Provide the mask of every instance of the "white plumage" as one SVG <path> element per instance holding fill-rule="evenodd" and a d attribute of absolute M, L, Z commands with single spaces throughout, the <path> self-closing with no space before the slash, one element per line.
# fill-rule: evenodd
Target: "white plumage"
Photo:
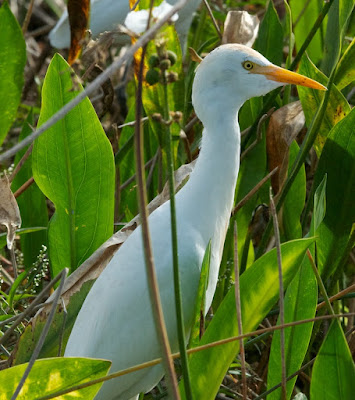
<path fill-rule="evenodd" d="M 203 123 L 204 127 L 201 151 L 194 170 L 188 182 L 176 196 L 177 225 L 179 256 L 185 328 L 187 337 L 190 330 L 201 265 L 208 242 L 212 240 L 210 273 L 206 301 L 206 311 L 210 306 L 216 286 L 225 236 L 233 204 L 235 187 L 239 168 L 240 134 L 237 116 L 239 109 L 246 100 L 254 96 L 263 95 L 286 82 L 290 82 L 320 88 L 320 85 L 309 79 L 275 66 L 257 52 L 247 47 L 235 44 L 221 46 L 209 54 L 198 66 L 193 86 L 192 99 L 196 113 Z M 142 245 L 141 229 L 138 227 L 122 246 L 97 280 L 87 297 L 78 316 L 67 345 L 65 356 L 79 356 L 109 359 L 113 361 L 111 373 L 161 356 L 157 340 L 149 298 Z M 178 351 L 174 298 L 169 203 L 167 202 L 152 213 L 149 219 L 153 249 L 163 309 L 172 351 Z M 104 384 L 96 398 L 104 400 L 127 400 L 154 387 L 163 375 L 163 367 L 159 365 L 112 380 Z"/>
<path fill-rule="evenodd" d="M 130 10 L 129 5 L 129 0 L 91 0 L 90 19 L 90 30 L 95 39 L 101 32 L 109 31 L 117 28 L 119 24 L 123 25 L 126 17 Z M 178 13 L 179 17 L 175 24 L 180 40 L 183 49 L 187 39 L 187 35 L 195 12 L 202 0 L 189 0 L 185 6 Z M 67 9 L 65 10 L 58 22 L 49 35 L 49 39 L 52 46 L 60 49 L 70 47 L 70 32 Z M 122 44 L 128 44 L 129 40 L 128 36 L 122 35 Z M 176 4 L 178 0 L 167 0 L 172 5 Z"/>

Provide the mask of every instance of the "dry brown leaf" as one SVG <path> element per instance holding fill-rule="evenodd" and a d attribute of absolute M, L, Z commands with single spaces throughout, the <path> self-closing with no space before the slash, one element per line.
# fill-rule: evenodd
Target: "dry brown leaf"
<path fill-rule="evenodd" d="M 90 7 L 90 0 L 68 0 L 68 12 L 70 28 L 71 36 L 71 42 L 69 51 L 68 62 L 71 66 L 78 57 L 82 48 L 82 44 L 86 36 L 87 29 L 89 21 Z"/>
<path fill-rule="evenodd" d="M 88 281 L 96 279 L 107 265 L 115 253 L 140 223 L 140 218 L 138 214 L 118 232 L 105 242 L 76 270 L 67 278 L 63 289 L 62 298 L 65 304 L 68 304 L 71 296 L 80 290 L 83 284 Z M 176 193 L 186 183 L 195 165 L 196 160 L 189 164 L 183 165 L 175 172 L 175 187 Z M 168 184 L 166 184 L 163 189 L 162 193 L 157 196 L 149 203 L 148 208 L 149 213 L 151 213 L 170 198 Z M 46 302 L 50 302 L 54 296 L 53 294 Z M 43 311 L 42 308 L 37 314 Z M 48 311 L 51 309 L 48 306 Z"/>
<path fill-rule="evenodd" d="M 6 175 L 0 179 L 0 223 L 6 226 L 7 230 L 7 245 L 8 249 L 12 248 L 16 230 L 21 226 L 21 218 L 19 208 L 15 198 L 12 192 L 10 187 L 10 183 Z"/>
<path fill-rule="evenodd" d="M 190 54 L 191 60 L 195 62 L 199 63 L 203 60 L 202 59 L 197 53 L 196 50 L 191 47 L 189 47 L 188 50 Z"/>
<path fill-rule="evenodd" d="M 266 141 L 269 171 L 272 171 L 275 167 L 279 167 L 278 171 L 272 176 L 271 181 L 274 194 L 276 195 L 280 190 L 286 180 L 288 168 L 289 148 L 292 142 L 297 136 L 305 124 L 305 119 L 300 101 L 298 101 L 286 105 L 277 110 L 271 115 L 266 134 Z"/>
<path fill-rule="evenodd" d="M 229 11 L 226 18 L 224 26 L 224 31 L 222 39 L 222 44 L 231 43 L 237 43 L 245 45 L 251 47 L 255 40 L 258 32 L 259 26 L 259 21 L 258 16 L 252 15 L 245 11 Z"/>

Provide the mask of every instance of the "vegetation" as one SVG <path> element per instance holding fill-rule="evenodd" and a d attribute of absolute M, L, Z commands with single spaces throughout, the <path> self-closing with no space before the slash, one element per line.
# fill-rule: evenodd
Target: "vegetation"
<path fill-rule="evenodd" d="M 203 2 L 196 13 L 188 37 L 188 44 L 202 57 L 220 43 L 227 12 L 232 9 L 245 10 L 261 19 L 259 31 L 253 47 L 274 63 L 297 71 L 327 86 L 327 93 L 303 87 L 277 90 L 262 98 L 254 98 L 245 103 L 239 117 L 242 134 L 242 161 L 235 194 L 235 205 L 226 238 L 218 285 L 210 313 L 201 320 L 209 255 L 207 248 L 196 306 L 196 318 L 188 348 L 189 375 L 177 356 L 175 363 L 181 399 L 291 399 L 351 399 L 355 390 L 355 371 L 351 354 L 354 350 L 355 136 L 355 85 L 355 23 L 352 0 L 226 1 L 211 0 L 210 4 L 215 23 Z M 0 221 L 8 230 L 1 233 L 0 302 L 0 399 L 31 399 L 68 398 L 93 399 L 110 368 L 110 362 L 103 360 L 65 359 L 62 354 L 76 316 L 92 284 L 114 252 L 136 226 L 126 224 L 139 213 L 139 197 L 146 188 L 148 200 L 160 203 L 173 194 L 172 164 L 175 170 L 197 158 L 202 126 L 195 116 L 191 102 L 191 88 L 197 61 L 188 52 L 184 57 L 173 25 L 165 25 L 142 51 L 137 52 L 122 66 L 116 32 L 99 36 L 99 47 L 87 39 L 72 46 L 70 61 L 81 55 L 71 66 L 65 61 L 68 53 L 57 54 L 49 45 L 41 18 L 52 20 L 60 11 L 52 1 L 46 0 L 32 16 L 21 7 L 16 12 L 4 1 L 0 9 L 0 138 L 2 167 Z M 134 140 L 141 125 L 144 142 L 145 182 L 137 184 Z M 167 396 L 166 382 L 162 381 L 145 399 L 159 399 Z M 174 180 L 181 186 L 189 176 L 185 169 L 180 169 Z M 62 109 L 81 93 L 83 100 L 74 107 Z M 98 84 L 95 79 L 103 71 L 112 73 Z M 190 381 L 192 397 L 185 389 L 185 379 Z M 149 8 L 149 0 L 140 1 L 139 8 Z M 52 287 L 58 287 L 44 308 Z M 51 118 L 59 112 L 61 117 L 53 124 Z M 280 272 L 284 290 L 280 299 Z M 161 194 L 169 178 L 172 185 Z M 135 107 L 141 101 L 144 108 Z"/>

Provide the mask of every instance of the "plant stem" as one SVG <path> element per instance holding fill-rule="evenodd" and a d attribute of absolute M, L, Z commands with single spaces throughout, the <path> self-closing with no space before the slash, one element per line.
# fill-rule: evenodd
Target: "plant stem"
<path fill-rule="evenodd" d="M 324 299 L 325 304 L 328 310 L 329 314 L 334 315 L 335 315 L 334 311 L 331 304 L 327 293 L 321 277 L 319 273 L 318 269 L 311 254 L 309 250 L 307 250 L 307 255 L 317 280 L 320 291 Z"/>
<path fill-rule="evenodd" d="M 234 255 L 235 289 L 235 295 L 237 318 L 238 328 L 238 332 L 241 336 L 243 333 L 242 320 L 241 309 L 240 288 L 239 269 L 238 256 L 237 227 L 237 223 L 238 222 L 234 221 Z M 247 400 L 247 381 L 246 374 L 245 351 L 243 339 L 241 339 L 240 342 L 241 372 L 242 372 L 242 390 L 243 400 Z"/>
<path fill-rule="evenodd" d="M 279 227 L 278 223 L 277 214 L 272 194 L 272 189 L 270 186 L 270 208 L 274 229 L 274 233 L 276 245 L 278 266 L 279 277 L 279 281 L 280 299 L 279 298 L 280 311 L 279 315 L 280 319 L 280 325 L 283 326 L 285 322 L 284 319 L 284 291 L 283 282 L 282 263 L 281 248 Z M 281 385 L 282 399 L 287 400 L 286 370 L 285 351 L 285 334 L 284 329 L 280 329 L 280 338 L 281 360 Z"/>
<path fill-rule="evenodd" d="M 154 264 L 151 239 L 148 222 L 147 199 L 144 172 L 143 149 L 143 135 L 142 122 L 135 124 L 135 148 L 138 191 L 138 197 L 140 212 L 143 244 L 149 291 L 156 330 L 162 353 L 163 362 L 174 400 L 180 399 L 171 353 L 160 297 L 156 272 Z M 142 111 L 142 87 L 144 63 L 144 58 L 147 47 L 143 47 L 142 52 L 141 60 L 139 68 L 136 107 L 136 121 L 141 121 Z"/>
<path fill-rule="evenodd" d="M 167 144 L 167 162 L 170 199 L 171 231 L 173 262 L 175 305 L 177 324 L 177 329 L 182 368 L 185 393 L 187 399 L 193 399 L 190 378 L 187 352 L 186 351 L 186 345 L 184 324 L 181 292 L 178 257 L 178 246 L 177 229 L 176 214 L 175 193 L 174 170 L 174 166 L 172 152 L 172 142 L 169 122 L 166 126 Z M 166 70 L 162 71 L 163 81 L 164 103 L 163 101 L 164 112 L 163 119 L 167 122 L 169 118 L 168 85 L 166 78 Z"/>

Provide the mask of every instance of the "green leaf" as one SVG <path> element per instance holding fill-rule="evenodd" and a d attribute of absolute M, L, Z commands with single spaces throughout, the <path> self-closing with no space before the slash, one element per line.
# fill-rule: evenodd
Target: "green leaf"
<path fill-rule="evenodd" d="M 196 347 L 199 343 L 200 339 L 201 325 L 201 318 L 204 318 L 205 304 L 205 298 L 208 282 L 209 271 L 210 267 L 211 249 L 211 240 L 207 246 L 202 264 L 197 295 L 196 298 L 194 314 L 194 320 L 193 322 L 189 340 L 188 348 Z"/>
<path fill-rule="evenodd" d="M 326 29 L 324 52 L 322 63 L 322 69 L 325 74 L 329 75 L 340 54 L 341 48 L 349 18 L 354 5 L 354 0 L 334 0 L 334 1 L 329 10 L 328 16 L 327 31 Z"/>
<path fill-rule="evenodd" d="M 314 209 L 312 217 L 310 233 L 311 236 L 314 236 L 316 231 L 323 220 L 325 215 L 326 209 L 326 190 L 327 178 L 327 174 L 325 174 L 322 180 L 318 186 L 315 192 L 314 197 Z"/>
<path fill-rule="evenodd" d="M 295 40 L 296 44 L 296 49 L 299 50 L 304 43 L 314 24 L 315 23 L 322 8 L 323 3 L 318 0 L 310 0 L 306 5 L 304 1 L 290 1 L 289 4 L 292 12 L 292 16 L 294 27 Z M 319 29 L 308 46 L 307 51 L 314 63 L 318 63 L 322 59 L 323 53 L 323 45 L 321 29 Z"/>
<path fill-rule="evenodd" d="M 29 187 L 16 199 L 19 205 L 22 222 L 22 228 L 28 228 L 38 226 L 47 227 L 48 221 L 48 212 L 45 197 L 35 182 Z M 25 235 L 21 235 L 21 250 L 24 255 L 24 264 L 26 269 L 29 269 L 36 260 L 39 253 L 43 245 L 47 245 L 47 232 L 44 230 L 39 230 Z M 13 193 L 32 177 L 32 155 L 30 155 L 16 176 L 12 184 Z M 19 139 L 20 142 L 32 132 L 33 120 L 33 115 L 31 111 L 23 127 Z M 15 166 L 18 163 L 27 150 L 28 147 L 18 152 L 15 159 Z"/>
<path fill-rule="evenodd" d="M 331 131 L 326 142 L 320 158 L 314 180 L 315 187 L 319 186 L 325 174 L 327 174 L 327 180 L 326 195 L 327 207 L 324 219 L 317 230 L 317 253 L 320 272 L 322 273 L 323 277 L 329 277 L 335 270 L 342 257 L 346 247 L 353 223 L 355 219 L 354 197 L 355 189 L 355 134 L 354 130 L 355 122 L 355 108 L 350 113 L 335 126 Z"/>
<path fill-rule="evenodd" d="M 355 61 L 355 39 L 353 39 L 341 58 L 338 64 L 334 81 L 339 90 L 341 90 L 349 84 L 355 80 L 355 67 L 354 69 Z"/>
<path fill-rule="evenodd" d="M 16 116 L 17 109 L 20 102 L 22 89 L 24 81 L 24 69 L 26 61 L 26 47 L 20 26 L 11 11 L 7 2 L 5 2 L 0 9 L 0 69 L 1 73 L 0 86 L 0 145 L 1 145 Z"/>
<path fill-rule="evenodd" d="M 13 306 L 13 302 L 16 291 L 19 286 L 26 277 L 28 274 L 28 272 L 27 271 L 23 271 L 15 280 L 13 284 L 12 284 L 9 292 L 8 299 L 9 307 L 12 308 Z"/>
<path fill-rule="evenodd" d="M 254 48 L 265 56 L 269 60 L 273 63 L 279 65 L 281 64 L 283 56 L 283 29 L 272 1 L 269 1 L 267 9 L 263 19 L 260 25 L 258 36 L 254 44 Z"/>
<path fill-rule="evenodd" d="M 308 257 L 304 257 L 301 267 L 287 289 L 285 297 L 285 323 L 298 320 L 314 318 L 316 311 L 318 292 L 317 282 L 311 266 Z M 285 330 L 285 348 L 286 376 L 290 376 L 300 368 L 304 360 L 310 341 L 313 327 L 313 323 L 290 327 Z M 269 360 L 267 385 L 268 389 L 278 384 L 281 380 L 281 368 L 280 331 L 275 331 L 273 337 Z M 310 235 L 314 235 L 315 230 L 323 220 L 325 213 L 325 199 L 326 175 L 316 190 L 314 197 L 314 210 L 312 218 Z M 287 382 L 287 398 L 291 397 L 294 385 L 297 378 L 295 377 Z M 268 399 L 273 399 L 277 400 L 281 398 L 281 389 L 277 389 L 268 395 Z M 314 253 L 314 245 L 312 245 L 312 253 Z M 280 324 L 280 318 L 277 323 Z"/>
<path fill-rule="evenodd" d="M 283 235 L 285 239 L 281 240 L 283 241 L 300 238 L 302 237 L 302 229 L 300 221 L 300 217 L 303 210 L 306 196 L 306 180 L 305 169 L 303 165 L 300 169 L 285 199 L 282 214 L 282 221 Z M 298 154 L 299 148 L 296 142 L 293 142 L 290 147 L 289 160 L 289 168 L 288 172 L 290 173 L 293 164 Z"/>
<path fill-rule="evenodd" d="M 317 289 L 317 282 L 308 258 L 304 257 L 302 264 L 292 281 L 287 289 L 284 300 L 284 307 L 285 323 L 314 317 L 316 311 L 318 290 Z M 284 331 L 285 335 L 285 348 L 286 376 L 291 375 L 301 367 L 308 348 L 313 326 L 313 323 L 290 327 Z M 287 227 L 286 232 L 287 237 L 291 238 L 291 235 L 301 235 L 302 231 L 300 221 L 300 216 L 303 209 L 306 192 L 306 180 L 304 168 L 302 168 L 298 174 L 286 198 L 282 217 L 283 224 Z M 267 385 L 268 389 L 278 384 L 281 380 L 281 374 L 282 368 L 281 364 L 280 335 L 280 331 L 274 331 L 269 359 Z M 298 153 L 298 145 L 294 142 L 290 149 L 290 166 L 293 162 Z M 296 381 L 296 377 L 287 382 L 287 398 L 291 398 L 293 387 Z M 268 395 L 268 399 L 281 399 L 281 389 L 277 389 Z M 278 318 L 278 324 L 280 324 L 280 318 Z"/>
<path fill-rule="evenodd" d="M 255 329 L 276 302 L 279 295 L 278 274 L 276 248 L 261 257 L 241 275 L 240 286 L 243 332 L 249 332 Z M 211 348 L 194 354 L 190 360 L 190 373 L 193 390 L 194 398 L 207 400 L 214 399 L 220 384 L 229 366 L 239 349 L 239 340 L 231 343 Z M 221 304 L 200 342 L 201 345 L 222 339 L 238 335 L 234 287 L 232 287 Z M 281 245 L 284 283 L 287 287 L 301 263 L 306 250 L 315 239 L 311 238 L 292 241 Z M 184 399 L 183 386 L 180 382 L 180 390 Z"/>
<path fill-rule="evenodd" d="M 323 147 L 330 130 L 350 112 L 350 107 L 345 98 L 334 84 L 331 89 L 330 97 L 328 103 L 314 146 L 318 156 L 320 156 Z M 299 95 L 305 115 L 307 125 L 310 126 L 313 118 L 321 102 L 324 92 L 299 86 L 298 91 Z M 303 57 L 300 64 L 299 73 L 307 76 L 325 85 L 326 85 L 328 80 L 322 72 L 318 70 L 308 57 Z"/>
<path fill-rule="evenodd" d="M 86 98 L 57 123 L 36 140 L 33 151 L 33 175 L 40 189 L 55 205 L 56 211 L 50 222 L 48 235 L 50 260 L 53 276 L 57 275 L 64 267 L 68 267 L 71 272 L 90 256 L 113 232 L 114 186 L 114 163 L 112 149 L 90 100 Z M 70 101 L 82 90 L 80 84 L 76 82 L 70 67 L 60 55 L 56 54 L 51 61 L 44 81 L 42 95 L 42 107 L 39 122 L 39 126 Z"/>
<path fill-rule="evenodd" d="M 106 360 L 83 358 L 49 358 L 47 359 L 37 360 L 34 364 L 17 398 L 19 400 L 37 399 L 55 392 L 105 376 L 110 368 L 111 362 Z M 6 400 L 10 399 L 17 387 L 27 366 L 27 363 L 0 371 L 1 391 L 0 396 L 0 400 Z M 82 399 L 88 400 L 93 399 L 103 384 L 99 383 L 80 390 L 71 392 L 65 395 L 60 396 L 61 399 Z"/>
<path fill-rule="evenodd" d="M 313 367 L 311 385 L 310 389 L 311 399 L 314 400 L 352 399 L 355 392 L 355 372 L 353 360 L 345 337 L 342 329 L 338 320 L 334 320 L 331 325 L 317 356 Z"/>
<path fill-rule="evenodd" d="M 21 228 L 17 230 L 16 231 L 16 235 L 18 235 L 20 236 L 35 232 L 42 231 L 48 229 L 45 227 L 32 227 L 30 228 Z M 6 245 L 7 239 L 6 241 L 7 233 L 7 232 L 0 234 L 0 248 L 4 247 Z"/>
<path fill-rule="evenodd" d="M 308 258 L 304 257 L 301 267 L 287 289 L 284 301 L 285 319 L 285 323 L 311 318 L 314 318 L 316 312 L 318 289 L 316 279 Z M 307 351 L 312 333 L 313 323 L 310 323 L 292 327 L 285 330 L 285 347 L 286 377 L 297 371 L 301 366 Z M 267 385 L 268 389 L 278 384 L 281 380 L 281 368 L 280 331 L 275 331 L 273 336 L 268 367 L 268 374 Z M 287 382 L 287 399 L 291 397 L 294 385 L 296 381 L 297 376 Z M 277 400 L 281 398 L 281 389 L 279 388 L 268 395 L 268 399 L 273 399 Z M 277 323 L 280 324 L 279 318 Z"/>

